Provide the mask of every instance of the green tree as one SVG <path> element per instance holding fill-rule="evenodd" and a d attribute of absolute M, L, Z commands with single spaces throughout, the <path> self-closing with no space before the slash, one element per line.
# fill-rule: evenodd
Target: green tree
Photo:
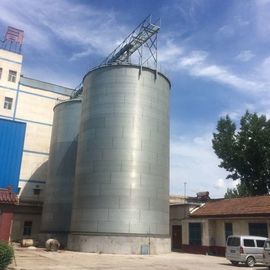
<path fill-rule="evenodd" d="M 246 197 L 251 195 L 247 188 L 245 184 L 238 183 L 236 187 L 231 189 L 229 187 L 227 190 L 224 196 L 224 198 L 228 199 L 231 198 Z"/>
<path fill-rule="evenodd" d="M 229 173 L 227 177 L 235 180 L 239 179 L 241 185 L 244 185 L 250 195 L 259 195 L 268 194 L 270 189 L 270 121 L 266 119 L 265 115 L 258 116 L 256 113 L 252 114 L 247 111 L 240 121 L 240 127 L 238 131 L 235 124 L 228 115 L 224 118 L 220 118 L 217 124 L 217 132 L 213 134 L 213 138 L 212 142 L 213 148 L 216 154 L 221 160 L 220 167 L 226 169 Z"/>
<path fill-rule="evenodd" d="M 0 241 L 0 270 L 5 270 L 12 261 L 12 259 L 14 256 L 14 252 L 12 246 L 5 242 Z"/>

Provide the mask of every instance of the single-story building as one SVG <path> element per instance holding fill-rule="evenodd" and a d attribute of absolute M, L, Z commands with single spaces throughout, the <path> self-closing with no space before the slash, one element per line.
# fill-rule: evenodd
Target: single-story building
<path fill-rule="evenodd" d="M 191 211 L 192 211 L 196 208 L 197 208 L 204 202 L 210 199 L 209 196 L 209 192 L 199 192 L 196 197 L 191 197 L 175 195 L 171 195 L 170 198 L 170 225 L 171 245 L 171 249 L 174 251 L 181 250 L 182 248 L 182 221 L 187 218 L 189 217 Z"/>
<path fill-rule="evenodd" d="M 242 235 L 253 235 L 269 237 L 270 233 L 270 198 L 269 194 L 264 196 L 261 196 L 214 200 L 207 202 L 192 212 L 188 218 L 182 221 L 182 250 L 193 253 L 207 254 L 211 254 L 223 256 L 225 255 L 226 240 L 228 236 L 233 234 Z"/>
<path fill-rule="evenodd" d="M 14 208 L 18 201 L 17 196 L 11 189 L 0 189 L 0 241 L 9 241 L 10 239 L 10 235 L 12 226 L 13 218 Z"/>

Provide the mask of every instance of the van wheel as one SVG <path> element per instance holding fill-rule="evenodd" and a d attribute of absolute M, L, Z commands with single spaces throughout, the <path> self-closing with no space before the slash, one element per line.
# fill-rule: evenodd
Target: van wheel
<path fill-rule="evenodd" d="M 246 265 L 249 267 L 254 267 L 254 266 L 256 262 L 254 257 L 250 256 L 249 256 L 246 261 Z"/>
<path fill-rule="evenodd" d="M 231 261 L 232 265 L 237 266 L 238 265 L 238 261 Z"/>

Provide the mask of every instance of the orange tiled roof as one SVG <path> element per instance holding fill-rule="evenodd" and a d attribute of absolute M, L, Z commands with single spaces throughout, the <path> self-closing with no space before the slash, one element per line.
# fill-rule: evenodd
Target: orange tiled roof
<path fill-rule="evenodd" d="M 264 196 L 246 197 L 241 198 L 229 199 L 225 199 L 213 201 L 209 201 L 195 211 L 189 216 L 193 217 L 221 217 L 225 216 L 228 217 L 233 216 L 231 217 L 240 216 L 270 216 L 270 198 L 269 194 Z"/>
<path fill-rule="evenodd" d="M 18 200 L 17 197 L 17 195 L 9 189 L 0 189 L 0 204 L 16 204 Z"/>

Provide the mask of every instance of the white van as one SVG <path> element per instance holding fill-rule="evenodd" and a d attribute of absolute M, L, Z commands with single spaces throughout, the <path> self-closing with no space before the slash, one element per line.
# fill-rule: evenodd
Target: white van
<path fill-rule="evenodd" d="M 241 263 L 245 263 L 247 266 L 252 267 L 257 263 L 263 263 L 263 259 L 264 245 L 267 238 L 263 237 L 255 236 L 249 236 L 233 235 L 228 237 L 227 241 L 226 250 L 226 258 L 231 261 L 232 265 L 236 265 L 240 262 Z"/>
<path fill-rule="evenodd" d="M 270 268 L 270 239 L 267 239 L 265 242 L 264 248 L 263 259 L 265 265 L 268 266 L 269 270 Z"/>

